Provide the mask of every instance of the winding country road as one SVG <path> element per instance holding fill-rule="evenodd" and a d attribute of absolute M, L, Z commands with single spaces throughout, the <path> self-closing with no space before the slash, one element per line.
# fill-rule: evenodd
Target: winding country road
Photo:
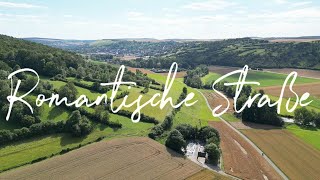
<path fill-rule="evenodd" d="M 260 154 L 264 153 L 257 147 L 254 143 L 243 134 L 235 128 L 228 123 L 227 121 L 220 117 L 219 117 L 222 122 L 223 122 L 235 132 L 238 134 L 246 141 Z M 288 180 L 288 177 L 274 164 L 270 158 L 265 155 L 264 154 L 264 158 L 274 169 L 283 179 Z M 206 101 L 208 107 L 212 112 L 212 109 L 207 99 L 202 92 L 197 89 L 196 89 L 204 98 Z"/>

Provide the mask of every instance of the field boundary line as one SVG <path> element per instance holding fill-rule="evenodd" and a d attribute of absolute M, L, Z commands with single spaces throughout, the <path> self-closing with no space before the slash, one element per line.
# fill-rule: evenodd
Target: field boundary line
<path fill-rule="evenodd" d="M 245 140 L 260 154 L 261 154 L 264 152 L 256 145 L 247 137 L 241 132 L 235 128 L 225 120 L 221 117 L 218 118 L 234 131 L 237 133 Z M 274 163 L 273 162 L 268 156 L 264 155 L 265 156 L 262 156 L 276 171 L 283 179 L 288 180 L 290 180 L 289 179 L 281 169 Z M 208 107 L 212 112 L 212 109 L 207 99 L 204 95 L 200 90 L 196 89 L 205 99 Z"/>
<path fill-rule="evenodd" d="M 275 72 L 267 70 L 260 71 L 258 70 L 250 70 L 252 71 L 261 72 L 273 73 L 276 74 L 287 75 L 289 74 L 283 73 Z M 320 78 L 307 76 L 303 76 L 299 75 L 298 71 L 297 74 L 298 72 L 298 77 L 307 78 L 320 80 Z M 304 83 L 302 84 L 306 84 L 308 83 Z"/>

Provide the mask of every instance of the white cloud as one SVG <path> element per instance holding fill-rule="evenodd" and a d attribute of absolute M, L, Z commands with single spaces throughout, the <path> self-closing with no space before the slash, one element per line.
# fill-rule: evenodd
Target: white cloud
<path fill-rule="evenodd" d="M 298 2 L 291 4 L 291 7 L 298 7 L 305 6 L 313 3 L 310 1 L 304 1 L 302 2 Z"/>
<path fill-rule="evenodd" d="M 8 2 L 0 1 L 0 7 L 15 8 L 46 8 L 48 7 L 38 5 L 23 3 L 18 3 Z"/>
<path fill-rule="evenodd" d="M 17 14 L 1 14 L 0 12 L 0 17 L 7 17 L 22 18 L 32 18 L 33 19 L 40 18 L 40 16 L 31 15 Z"/>
<path fill-rule="evenodd" d="M 142 13 L 140 12 L 132 11 L 127 13 L 128 20 L 133 21 L 146 21 L 151 20 L 151 18 L 146 16 Z"/>
<path fill-rule="evenodd" d="M 320 18 L 320 8 L 316 7 L 306 7 L 308 8 L 304 8 L 298 9 L 290 10 L 282 12 L 276 12 L 266 13 L 254 14 L 250 15 L 250 17 L 255 18 L 265 18 L 276 19 L 287 20 L 288 18 L 295 19 L 299 19 L 316 18 Z"/>
<path fill-rule="evenodd" d="M 187 9 L 197 10 L 204 11 L 210 11 L 223 9 L 228 7 L 236 5 L 236 3 L 227 1 L 225 0 L 208 0 L 210 1 L 196 2 L 195 2 L 182 6 L 182 8 Z"/>
<path fill-rule="evenodd" d="M 66 14 L 64 15 L 63 16 L 63 17 L 68 18 L 72 18 L 73 16 L 74 15 Z"/>
<path fill-rule="evenodd" d="M 289 2 L 286 0 L 274 0 L 275 3 L 280 4 L 285 4 Z"/>
<path fill-rule="evenodd" d="M 134 11 L 131 11 L 126 14 L 130 17 L 139 17 L 143 16 L 143 13 Z"/>

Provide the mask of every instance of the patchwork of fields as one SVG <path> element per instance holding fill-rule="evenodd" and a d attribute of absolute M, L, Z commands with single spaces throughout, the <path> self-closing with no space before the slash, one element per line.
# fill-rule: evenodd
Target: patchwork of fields
<path fill-rule="evenodd" d="M 259 179 L 263 180 L 267 178 L 268 179 L 282 179 L 276 172 L 261 155 L 247 142 L 238 134 L 229 127 L 223 122 L 209 122 L 209 125 L 215 128 L 219 131 L 221 138 L 221 145 L 224 170 L 227 173 L 242 179 Z"/>
<path fill-rule="evenodd" d="M 60 156 L 52 158 L 49 160 L 38 163 L 0 174 L 0 179 L 17 179 L 21 178 L 26 179 L 46 179 L 50 178 L 57 179 L 76 179 L 80 178 L 93 179 L 179 179 L 185 179 L 194 175 L 202 177 L 201 167 L 191 161 L 186 159 L 182 156 L 168 149 L 164 146 L 148 138 L 120 138 L 120 139 L 96 143 Z M 213 173 L 210 174 L 206 174 L 206 177 L 210 177 L 220 176 Z"/>
<path fill-rule="evenodd" d="M 318 179 L 319 175 L 319 171 L 318 170 L 320 162 L 320 152 L 306 143 L 301 140 L 291 133 L 286 130 L 242 130 L 242 132 L 260 148 L 290 179 L 306 179 L 307 176 L 309 180 L 310 179 Z"/>
<path fill-rule="evenodd" d="M 116 139 L 109 142 L 95 143 L 63 155 L 36 164 L 0 174 L 0 178 L 14 175 L 18 178 L 24 173 L 30 173 L 29 179 L 37 176 L 44 178 L 50 176 L 46 169 L 51 168 L 62 179 L 78 177 L 80 175 L 68 170 L 75 166 L 83 168 L 81 177 L 90 177 L 90 172 L 97 171 L 96 175 L 100 177 L 116 177 L 131 178 L 141 174 L 148 177 L 168 178 L 167 173 L 179 179 L 183 178 L 194 179 L 209 179 L 213 177 L 223 179 L 228 178 L 209 171 L 206 171 L 172 154 L 168 154 L 167 150 L 147 138 L 121 141 Z M 287 130 L 264 130 L 253 127 L 240 130 L 266 153 L 279 168 L 288 176 L 293 179 L 298 179 L 304 177 L 316 177 L 314 166 L 320 164 L 319 141 L 320 135 L 318 130 L 302 129 L 297 126 L 287 126 Z M 236 134 L 228 130 L 218 118 L 214 118 L 203 97 L 197 90 L 187 87 L 188 93 L 193 92 L 198 103 L 190 107 L 182 107 L 174 117 L 174 126 L 184 123 L 199 127 L 210 124 L 221 132 L 224 167 L 225 172 L 246 179 L 252 178 L 259 179 L 280 179 L 279 175 L 272 168 L 254 149 Z M 9 169 L 29 163 L 40 158 L 53 156 L 68 148 L 75 148 L 92 142 L 102 137 L 108 140 L 121 137 L 146 136 L 153 124 L 141 123 L 133 124 L 129 118 L 111 114 L 111 120 L 120 122 L 124 127 L 117 130 L 96 123 L 94 131 L 85 138 L 77 138 L 64 134 L 60 134 L 29 139 L 11 144 L 0 149 L 0 172 Z M 277 92 L 287 75 L 256 71 L 250 71 L 247 80 L 261 82 L 261 86 L 273 99 L 277 98 Z M 296 85 L 298 95 L 308 89 L 312 95 L 313 102 L 308 108 L 320 111 L 317 87 L 320 83 L 319 79 L 305 78 L 297 78 Z M 50 120 L 57 121 L 67 119 L 71 113 L 60 107 L 49 108 L 45 103 L 41 110 L 41 121 Z M 162 121 L 173 109 L 168 105 L 161 111 L 149 105 L 142 109 L 142 113 Z M 134 87 L 129 90 L 128 103 L 133 102 L 140 95 L 144 96 L 141 103 L 146 102 L 152 95 L 161 91 L 150 89 L 148 93 L 141 94 L 142 88 Z M 223 74 L 232 71 L 236 68 L 209 67 L 214 71 L 201 79 L 205 84 L 218 78 Z M 168 96 L 173 97 L 174 103 L 177 99 L 185 86 L 182 78 L 177 78 Z M 209 90 L 201 90 L 204 94 L 212 107 L 226 103 Z M 158 74 L 139 69 L 158 82 L 164 84 L 166 80 L 166 74 Z M 77 87 L 79 94 L 86 94 L 91 100 L 102 94 L 81 87 Z M 92 147 L 99 148 L 108 143 L 117 145 L 115 149 L 108 145 L 104 146 L 105 150 L 100 150 L 97 156 L 84 157 L 92 152 Z M 222 117 L 231 122 L 240 122 L 231 115 L 232 111 L 232 103 L 229 112 Z M 13 129 L 18 127 L 0 120 L 1 129 Z M 65 162 L 64 156 L 70 159 L 81 156 L 85 158 L 78 161 L 73 161 L 69 164 Z M 50 81 L 57 90 L 66 83 L 59 81 Z M 126 158 L 132 165 L 126 166 L 122 163 L 121 158 Z M 237 81 L 237 76 L 230 76 L 227 81 Z M 115 100 L 115 105 L 119 105 L 123 99 Z M 93 82 L 83 81 L 80 83 L 91 84 Z M 133 149 L 140 149 L 136 152 L 128 152 Z M 178 171 L 169 171 L 176 166 Z M 132 112 L 135 107 L 125 109 Z M 114 168 L 107 163 L 115 163 Z M 294 115 L 291 113 L 282 113 L 286 115 Z M 146 169 L 148 163 L 153 165 Z M 183 173 L 186 169 L 190 174 Z M 106 92 L 109 97 L 111 92 Z M 122 91 L 127 89 L 123 86 Z M 38 174 L 35 170 L 43 173 Z M 285 94 L 286 98 L 291 97 Z M 30 98 L 35 99 L 35 95 Z M 161 144 L 164 139 L 160 139 Z M 103 154 L 106 158 L 101 158 Z M 156 171 L 156 167 L 161 169 Z"/>
<path fill-rule="evenodd" d="M 229 114 L 226 114 L 222 117 L 228 121 L 253 141 L 290 179 L 303 179 L 310 176 L 312 180 L 317 178 L 317 171 L 316 169 L 320 163 L 320 151 L 319 153 L 320 145 L 320 131 L 315 128 L 308 128 L 304 129 L 296 125 L 288 125 L 285 130 L 281 129 L 276 129 L 272 126 L 252 124 L 248 123 L 244 124 Z M 277 73 L 254 71 L 250 71 L 246 81 L 257 81 L 261 82 L 261 87 L 254 87 L 254 89 L 263 89 L 273 100 L 277 100 L 286 75 Z M 310 100 L 314 101 L 306 109 L 320 111 L 319 87 L 320 81 L 319 79 L 315 79 L 303 77 L 299 77 L 293 89 L 300 97 L 303 93 L 308 92 L 311 94 Z M 218 67 L 210 67 L 211 73 L 202 78 L 202 82 L 207 83 L 212 81 L 227 73 L 237 69 L 238 68 Z M 224 164 L 226 173 L 236 173 L 227 169 L 232 166 L 239 167 L 240 160 L 232 162 L 231 160 L 232 154 L 237 154 L 234 159 L 241 157 L 241 152 L 238 147 L 239 152 L 235 153 L 235 152 L 225 155 L 231 150 L 224 150 L 223 158 L 229 159 Z M 295 99 L 292 93 L 287 89 L 284 94 L 281 114 L 293 116 L 294 114 L 285 111 L 285 102 L 291 97 L 290 107 L 292 107 Z M 299 74 L 318 78 L 319 72 L 317 71 L 301 70 L 302 71 L 297 70 Z M 230 133 L 226 133 L 226 131 L 221 131 L 222 139 L 226 139 L 224 136 L 230 136 Z M 226 78 L 227 81 L 237 81 L 237 77 L 233 76 Z M 212 95 L 208 94 L 206 96 L 210 103 L 210 101 Z M 222 140 L 222 148 L 227 149 L 231 148 L 224 148 L 225 144 Z M 283 73 L 291 73 L 287 70 L 283 70 Z M 219 97 L 212 100 L 219 102 Z M 233 149 L 237 149 L 236 144 Z M 228 144 L 232 144 L 230 140 Z"/>
<path fill-rule="evenodd" d="M 252 82 L 252 81 L 256 82 L 260 82 L 260 86 L 258 87 L 277 86 L 282 86 L 287 76 L 288 75 L 259 71 L 249 71 L 246 80 Z M 210 73 L 202 78 L 202 82 L 205 84 L 209 83 L 210 84 L 214 81 L 218 79 L 222 75 L 226 75 L 224 74 L 219 74 L 214 72 L 210 72 Z M 315 83 L 320 81 L 317 79 L 308 78 L 302 77 L 298 77 L 295 82 L 295 84 L 298 84 Z M 235 74 L 228 77 L 224 79 L 225 81 L 232 82 L 237 82 L 239 78 L 239 74 Z"/>
<path fill-rule="evenodd" d="M 0 149 L 0 161 L 4 163 L 0 163 L 0 171 L 2 171 L 29 163 L 40 158 L 44 158 L 59 154 L 62 150 L 76 148 L 81 144 L 82 145 L 93 142 L 99 138 L 111 139 L 119 137 L 138 136 L 146 136 L 150 130 L 150 128 L 154 126 L 153 124 L 140 122 L 138 123 L 132 123 L 131 119 L 121 116 L 112 113 L 110 119 L 115 122 L 119 122 L 124 126 L 120 129 L 115 130 L 104 125 L 96 124 L 95 123 L 93 132 L 86 137 L 82 138 L 78 138 L 65 134 L 61 134 L 46 136 L 19 141 L 4 147 Z M 207 125 L 208 120 L 219 120 L 212 117 L 209 108 L 206 106 L 204 98 L 195 90 L 188 88 L 188 91 L 195 93 L 195 99 L 198 100 L 197 105 L 188 108 L 182 107 L 175 117 L 174 126 L 181 123 L 188 123 L 198 127 L 201 126 Z M 71 112 L 61 107 L 50 107 L 46 104 L 44 104 L 41 110 L 41 121 L 47 121 L 49 120 L 56 121 L 66 120 Z M 163 110 L 155 112 L 158 107 L 153 108 L 149 105 L 142 109 L 142 113 L 154 117 L 162 122 L 165 116 L 171 113 L 172 109 L 169 105 L 165 106 Z M 160 91 L 149 89 L 149 93 L 143 94 L 139 93 L 143 88 L 134 87 L 129 90 L 128 104 L 142 94 L 144 97 L 141 102 L 143 103 L 155 93 L 163 93 Z M 172 96 L 175 103 L 185 85 L 178 78 L 174 84 L 168 96 Z M 89 99 L 94 99 L 101 94 L 76 86 L 78 91 L 78 95 L 83 94 L 87 95 Z M 1 129 L 7 129 L 11 130 L 19 127 L 11 124 L 1 119 L 0 121 Z M 54 88 L 58 89 L 67 83 L 59 81 L 52 81 L 45 77 L 41 77 L 42 80 L 46 80 L 53 84 Z M 149 74 L 150 77 L 161 83 L 165 83 L 166 77 L 159 74 Z M 115 101 L 115 105 L 120 103 L 121 99 Z M 31 99 L 35 100 L 36 96 L 30 95 Z M 133 112 L 134 107 L 126 109 Z M 89 84 L 93 82 L 86 81 L 81 82 Z M 92 111 L 91 107 L 85 109 Z M 106 94 L 110 96 L 111 91 Z M 74 80 L 76 79 L 70 78 L 68 80 Z"/>

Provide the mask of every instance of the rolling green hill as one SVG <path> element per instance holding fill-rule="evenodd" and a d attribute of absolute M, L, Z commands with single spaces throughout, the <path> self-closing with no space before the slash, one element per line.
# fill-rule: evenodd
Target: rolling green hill
<path fill-rule="evenodd" d="M 231 39 L 219 41 L 205 42 L 193 42 L 181 48 L 175 53 L 168 54 L 167 56 L 160 58 L 151 58 L 147 60 L 142 60 L 123 62 L 131 66 L 154 68 L 168 68 L 172 62 L 177 62 L 181 68 L 192 68 L 201 64 L 231 66 L 241 67 L 245 65 L 248 65 L 253 68 L 282 68 L 286 67 L 316 69 L 320 70 L 320 41 L 310 42 L 298 42 L 274 43 L 264 40 L 259 40 L 247 38 L 243 38 L 239 39 Z"/>

